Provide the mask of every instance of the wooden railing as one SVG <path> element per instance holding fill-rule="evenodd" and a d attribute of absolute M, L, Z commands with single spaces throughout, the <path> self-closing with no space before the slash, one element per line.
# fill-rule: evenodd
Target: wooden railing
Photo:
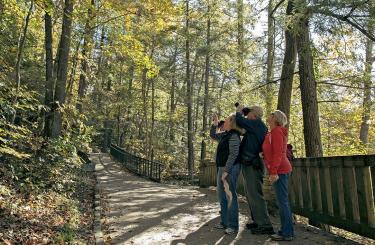
<path fill-rule="evenodd" d="M 216 186 L 217 170 L 215 162 L 212 161 L 208 159 L 206 159 L 201 165 L 199 168 L 200 169 L 199 174 L 199 183 L 200 187 L 203 187 Z M 240 174 L 237 183 L 237 192 L 243 195 L 244 195 L 245 191 L 244 187 L 244 183 L 243 179 L 242 174 Z"/>
<path fill-rule="evenodd" d="M 136 174 L 150 179 L 154 181 L 160 182 L 161 178 L 161 172 L 163 168 L 163 164 L 156 161 L 152 161 L 138 157 L 127 152 L 121 148 L 111 143 L 110 148 L 110 154 L 118 161 L 123 164 L 127 169 Z"/>
<path fill-rule="evenodd" d="M 290 180 L 290 202 L 294 213 L 301 215 L 318 222 L 330 225 L 350 231 L 370 238 L 375 239 L 375 212 L 374 208 L 375 184 L 375 155 L 369 155 L 365 156 L 347 156 L 316 158 L 309 158 L 295 159 L 293 162 L 293 171 Z M 203 186 L 212 185 L 216 185 L 216 167 L 211 165 L 203 165 L 200 170 L 200 181 Z"/>

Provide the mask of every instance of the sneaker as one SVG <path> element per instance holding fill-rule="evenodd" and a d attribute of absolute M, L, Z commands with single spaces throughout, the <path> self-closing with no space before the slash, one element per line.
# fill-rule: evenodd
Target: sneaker
<path fill-rule="evenodd" d="M 219 229 L 226 229 L 226 227 L 220 223 L 218 225 L 217 223 L 214 227 L 214 228 Z"/>
<path fill-rule="evenodd" d="M 291 241 L 295 238 L 292 236 L 282 236 L 278 234 L 274 234 L 269 237 L 274 241 Z"/>
<path fill-rule="evenodd" d="M 251 233 L 255 235 L 261 235 L 266 234 L 271 235 L 275 234 L 273 227 L 272 226 L 270 227 L 259 227 L 251 229 Z"/>
<path fill-rule="evenodd" d="M 238 231 L 232 228 L 227 228 L 226 230 L 225 228 L 225 233 L 229 235 L 233 234 L 238 232 Z"/>
<path fill-rule="evenodd" d="M 254 222 L 250 223 L 247 223 L 246 226 L 247 229 L 253 229 L 258 227 L 258 225 Z"/>

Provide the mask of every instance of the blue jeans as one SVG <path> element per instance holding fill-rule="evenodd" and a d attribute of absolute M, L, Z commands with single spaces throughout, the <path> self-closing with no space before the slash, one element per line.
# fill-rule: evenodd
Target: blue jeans
<path fill-rule="evenodd" d="M 231 228 L 235 230 L 239 230 L 239 213 L 238 200 L 236 191 L 237 181 L 241 168 L 239 162 L 233 166 L 232 171 L 227 177 L 227 181 L 229 185 L 229 188 L 232 193 L 232 203 L 228 208 L 228 201 L 226 195 L 224 191 L 224 186 L 221 177 L 224 171 L 224 167 L 219 167 L 217 174 L 217 188 L 218 198 L 220 203 L 221 213 L 221 224 L 227 228 Z"/>
<path fill-rule="evenodd" d="M 279 235 L 286 237 L 294 236 L 293 224 L 292 219 L 292 215 L 288 197 L 288 182 L 289 174 L 278 174 L 279 178 L 273 185 L 274 188 L 276 193 L 279 209 L 280 218 L 281 222 L 281 228 L 279 232 Z"/>

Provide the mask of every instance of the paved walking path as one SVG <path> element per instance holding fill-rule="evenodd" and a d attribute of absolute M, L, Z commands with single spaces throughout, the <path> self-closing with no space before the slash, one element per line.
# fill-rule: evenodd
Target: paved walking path
<path fill-rule="evenodd" d="M 172 245 L 183 244 L 199 245 L 207 244 L 211 245 L 218 244 L 302 244 L 306 245 L 319 244 L 356 244 L 356 243 L 300 225 L 296 225 L 296 239 L 292 242 L 273 242 L 265 235 L 253 235 L 244 228 L 246 221 L 247 210 L 245 201 L 240 201 L 240 223 L 241 229 L 237 235 L 224 235 L 223 231 L 212 228 L 219 220 L 219 209 L 215 191 L 196 187 L 182 187 L 157 183 L 149 181 L 134 175 L 123 169 L 106 154 L 101 154 L 90 157 L 96 165 L 96 172 L 102 201 L 101 206 L 103 210 L 102 222 L 105 244 L 137 244 L 141 245 L 152 244 L 168 244 Z M 278 218 L 272 218 L 273 223 L 278 226 Z"/>

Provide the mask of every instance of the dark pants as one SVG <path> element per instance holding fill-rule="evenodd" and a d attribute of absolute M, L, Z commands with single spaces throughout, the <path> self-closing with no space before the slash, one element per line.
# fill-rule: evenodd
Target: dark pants
<path fill-rule="evenodd" d="M 232 193 L 232 202 L 230 206 L 228 206 L 228 201 L 224 189 L 223 181 L 220 179 L 223 173 L 224 167 L 219 167 L 217 175 L 217 192 L 221 210 L 220 214 L 221 216 L 221 224 L 227 228 L 231 228 L 235 230 L 239 230 L 239 213 L 238 200 L 236 191 L 237 181 L 240 171 L 240 164 L 233 165 L 232 171 L 227 177 L 227 181 L 229 185 L 229 188 Z"/>
<path fill-rule="evenodd" d="M 279 232 L 279 235 L 286 237 L 294 236 L 293 224 L 292 219 L 292 215 L 288 197 L 288 182 L 289 174 L 279 174 L 279 179 L 273 185 L 274 188 L 276 193 L 279 209 L 280 218 L 281 222 L 281 228 Z"/>
<path fill-rule="evenodd" d="M 263 196 L 263 190 L 262 190 L 264 171 L 264 167 L 256 169 L 252 166 L 246 165 L 242 165 L 242 172 L 245 184 L 246 195 L 248 202 L 251 215 L 254 222 L 260 227 L 272 227 L 272 224 L 270 220 L 267 208 L 266 202 Z"/>

